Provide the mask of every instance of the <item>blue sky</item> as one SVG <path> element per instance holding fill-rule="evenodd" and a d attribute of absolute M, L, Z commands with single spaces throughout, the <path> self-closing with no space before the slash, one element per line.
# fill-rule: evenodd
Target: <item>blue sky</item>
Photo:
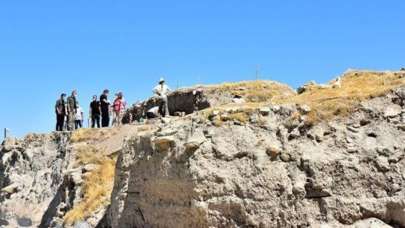
<path fill-rule="evenodd" d="M 123 91 L 130 103 L 149 96 L 152 88 L 160 76 L 165 75 L 171 87 L 191 85 L 198 83 L 213 83 L 254 79 L 256 66 L 260 65 L 260 78 L 281 81 L 295 87 L 309 80 L 324 82 L 342 73 L 348 68 L 364 68 L 380 70 L 391 69 L 395 70 L 405 66 L 405 2 L 401 0 L 389 1 L 351 0 L 329 1 L 290 1 L 256 0 L 248 1 L 232 0 L 216 1 L 212 0 L 198 1 L 134 1 L 127 0 L 115 1 L 61 1 L 48 0 L 24 1 L 15 0 L 0 2 L 0 96 L 3 104 L 0 113 L 0 128 L 8 127 L 14 135 L 21 136 L 29 132 L 48 132 L 54 129 L 54 104 L 60 93 L 78 89 L 80 102 L 86 109 L 91 95 L 100 93 L 104 88 Z"/>

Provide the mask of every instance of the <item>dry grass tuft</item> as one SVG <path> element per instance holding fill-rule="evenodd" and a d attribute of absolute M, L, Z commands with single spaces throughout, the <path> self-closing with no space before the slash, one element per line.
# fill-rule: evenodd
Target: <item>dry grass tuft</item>
<path fill-rule="evenodd" d="M 137 131 L 140 132 L 151 131 L 153 128 L 153 126 L 149 125 L 139 125 L 141 126 L 137 127 Z"/>
<path fill-rule="evenodd" d="M 115 165 L 116 159 L 106 156 L 104 152 L 98 150 L 92 146 L 81 146 L 77 148 L 76 159 L 77 166 L 83 166 L 88 164 L 92 164 L 96 165 L 96 169 L 86 174 L 82 187 L 83 200 L 75 206 L 64 216 L 65 224 L 71 225 L 80 220 L 84 220 L 92 215 L 98 209 L 109 204 L 110 202 L 110 197 L 113 187 L 115 171 Z"/>
<path fill-rule="evenodd" d="M 75 150 L 77 150 L 76 155 L 76 167 L 81 166 L 89 164 L 100 164 L 105 158 L 105 152 L 97 149 L 93 146 L 85 145 L 81 146 L 80 146 Z"/>
<path fill-rule="evenodd" d="M 211 119 L 213 124 L 218 127 L 222 126 L 225 122 L 231 121 L 238 122 L 242 124 L 246 124 L 250 120 L 250 116 L 258 109 L 247 106 L 238 105 L 238 106 L 231 108 L 233 106 L 224 106 L 213 109 L 208 109 L 203 112 L 203 118 L 207 119 Z M 213 114 L 216 113 L 215 115 Z"/>
<path fill-rule="evenodd" d="M 248 81 L 233 83 L 225 83 L 215 87 L 211 88 L 211 91 L 217 93 L 223 93 L 227 92 L 232 94 L 234 96 L 240 96 L 244 98 L 248 102 L 264 102 L 269 101 L 273 99 L 280 99 L 294 94 L 290 87 L 276 82 L 268 81 L 258 80 L 256 81 Z"/>
<path fill-rule="evenodd" d="M 79 129 L 73 132 L 71 138 L 71 142 L 75 143 L 80 142 L 88 141 L 98 139 L 106 134 L 105 133 L 102 128 L 101 129 L 81 128 L 83 129 Z"/>
<path fill-rule="evenodd" d="M 213 122 L 216 126 L 221 126 L 224 121 L 231 120 L 237 120 L 242 123 L 246 121 L 251 112 L 269 104 L 305 104 L 311 107 L 311 112 L 306 115 L 306 120 L 307 124 L 312 125 L 322 121 L 329 120 L 341 116 L 347 116 L 355 110 L 359 103 L 365 100 L 385 94 L 395 88 L 405 85 L 405 74 L 396 72 L 380 72 L 354 71 L 344 74 L 341 80 L 341 86 L 333 88 L 332 84 L 325 86 L 316 85 L 309 86 L 305 92 L 301 94 L 294 93 L 288 86 L 268 81 L 258 81 L 234 83 L 227 83 L 211 88 L 211 91 L 219 94 L 226 93 L 242 96 L 248 102 L 241 104 L 233 104 L 223 105 L 214 109 L 209 109 L 204 112 L 204 116 L 207 117 L 215 110 L 222 112 L 230 108 L 235 108 L 239 110 L 237 114 L 233 112 L 225 119 L 214 119 Z M 300 117 L 296 115 L 294 118 Z"/>
<path fill-rule="evenodd" d="M 368 72 L 352 72 L 345 74 L 342 78 L 341 87 L 337 88 L 314 86 L 310 87 L 309 90 L 301 94 L 280 99 L 275 100 L 274 102 L 279 104 L 292 103 L 309 105 L 312 110 L 307 116 L 307 122 L 310 124 L 325 120 L 329 120 L 337 116 L 345 116 L 353 112 L 358 104 L 362 101 L 375 97 L 380 96 L 399 86 L 405 85 L 405 77 L 394 73 Z"/>
<path fill-rule="evenodd" d="M 98 129 L 94 128 L 82 128 L 73 132 L 71 138 L 71 142 L 74 143 L 82 142 L 97 141 L 102 141 L 114 135 L 119 131 L 120 131 L 120 128 L 102 128 Z"/>
<path fill-rule="evenodd" d="M 247 123 L 249 120 L 249 113 L 245 112 L 236 112 L 238 113 L 233 113 L 228 116 L 228 119 L 233 121 L 237 121 L 241 123 Z"/>
<path fill-rule="evenodd" d="M 110 197 L 113 187 L 114 178 L 115 172 L 115 160 L 110 158 L 105 158 L 98 163 L 98 168 L 91 172 L 85 178 L 83 186 L 83 200 L 65 215 L 64 219 L 66 225 L 71 225 L 80 220 L 84 220 L 89 217 L 98 209 L 102 206 L 107 206 L 110 202 Z"/>

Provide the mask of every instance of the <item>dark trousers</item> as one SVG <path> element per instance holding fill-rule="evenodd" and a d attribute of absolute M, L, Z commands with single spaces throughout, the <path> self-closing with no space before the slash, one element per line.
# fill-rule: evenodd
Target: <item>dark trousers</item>
<path fill-rule="evenodd" d="M 92 117 L 92 128 L 95 128 L 97 124 L 97 128 L 100 128 L 100 115 L 95 115 L 93 116 Z"/>
<path fill-rule="evenodd" d="M 159 99 L 160 100 L 159 107 L 159 111 L 162 116 L 165 117 L 170 115 L 169 111 L 168 102 L 168 97 L 166 96 L 160 96 Z"/>
<path fill-rule="evenodd" d="M 109 127 L 110 118 L 109 114 L 102 114 L 102 127 Z"/>
<path fill-rule="evenodd" d="M 82 127 L 82 121 L 80 120 L 76 120 L 75 123 L 75 129 L 83 128 Z"/>
<path fill-rule="evenodd" d="M 151 112 L 147 112 L 146 115 L 147 118 L 150 119 L 156 118 L 158 116 L 156 114 Z"/>
<path fill-rule="evenodd" d="M 56 127 L 56 131 L 61 131 L 65 130 L 63 129 L 64 127 L 64 123 L 65 115 L 63 114 L 61 115 L 57 114 L 57 120 Z"/>

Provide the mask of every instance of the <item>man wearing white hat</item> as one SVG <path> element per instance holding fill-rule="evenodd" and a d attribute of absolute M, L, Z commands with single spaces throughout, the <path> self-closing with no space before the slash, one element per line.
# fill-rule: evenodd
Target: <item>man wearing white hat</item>
<path fill-rule="evenodd" d="M 164 78 L 160 78 L 159 83 L 153 90 L 153 92 L 161 101 L 161 108 L 160 108 L 162 116 L 170 115 L 168 105 L 168 98 L 167 96 L 171 90 L 170 89 L 165 83 L 165 82 Z"/>

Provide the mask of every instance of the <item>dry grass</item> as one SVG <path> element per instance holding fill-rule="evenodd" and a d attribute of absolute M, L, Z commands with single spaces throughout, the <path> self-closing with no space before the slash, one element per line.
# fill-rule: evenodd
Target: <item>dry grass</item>
<path fill-rule="evenodd" d="M 155 128 L 151 125 L 141 125 L 137 127 L 137 131 L 140 132 L 151 131 Z"/>
<path fill-rule="evenodd" d="M 112 135 L 116 133 L 117 129 L 115 128 L 106 128 L 98 129 L 86 128 L 82 128 L 73 132 L 71 138 L 71 142 L 75 143 L 82 142 L 97 141 L 101 141 L 106 139 Z"/>
<path fill-rule="evenodd" d="M 345 74 L 342 79 L 340 88 L 332 88 L 332 86 L 311 85 L 303 94 L 295 94 L 291 89 L 284 85 L 267 81 L 258 81 L 234 83 L 226 83 L 211 89 L 216 93 L 227 92 L 236 95 L 242 96 L 248 102 L 243 104 L 235 104 L 225 105 L 207 110 L 204 115 L 207 117 L 215 110 L 221 112 L 230 108 L 238 108 L 239 114 L 232 114 L 227 118 L 231 120 L 234 119 L 243 123 L 253 110 L 271 104 L 305 104 L 311 107 L 311 112 L 306 115 L 306 123 L 311 124 L 341 116 L 346 116 L 354 111 L 361 101 L 382 95 L 397 87 L 405 85 L 405 73 L 354 71 Z M 220 126 L 224 120 L 218 119 L 213 121 L 216 125 Z M 240 114 L 246 112 L 246 114 Z"/>
<path fill-rule="evenodd" d="M 93 146 L 83 145 L 84 146 L 79 146 L 76 150 L 76 167 L 81 166 L 83 166 L 89 164 L 100 164 L 105 158 L 105 152 L 97 149 Z"/>
<path fill-rule="evenodd" d="M 240 112 L 228 114 L 223 114 L 219 116 L 213 120 L 213 124 L 218 127 L 222 126 L 224 122 L 231 121 L 238 122 L 242 124 L 246 124 L 249 120 L 249 115 L 247 112 L 241 111 Z"/>
<path fill-rule="evenodd" d="M 98 168 L 91 172 L 86 177 L 83 186 L 83 200 L 67 213 L 64 218 L 65 224 L 72 225 L 77 221 L 86 219 L 90 216 L 98 209 L 103 206 L 107 206 L 110 202 L 110 197 L 113 187 L 113 181 L 115 173 L 115 160 L 106 158 L 99 164 Z"/>
<path fill-rule="evenodd" d="M 212 119 L 213 124 L 218 127 L 223 125 L 223 123 L 229 121 L 233 121 L 238 122 L 242 124 L 246 124 L 249 120 L 251 115 L 257 110 L 257 107 L 252 105 L 252 106 L 246 105 L 248 104 L 243 105 L 239 104 L 240 105 L 228 105 L 215 108 L 211 108 L 204 111 L 202 116 L 206 119 Z M 213 114 L 216 113 L 216 115 Z"/>
<path fill-rule="evenodd" d="M 76 159 L 77 165 L 95 164 L 97 168 L 89 173 L 85 176 L 82 188 L 83 198 L 81 202 L 74 206 L 64 217 L 65 224 L 70 225 L 74 224 L 76 221 L 83 220 L 87 218 L 100 208 L 109 204 L 114 181 L 116 159 L 103 155 L 103 152 L 97 150 L 91 146 L 83 146 L 78 148 Z"/>
<path fill-rule="evenodd" d="M 221 119 L 224 121 L 229 121 L 227 120 L 237 121 L 241 123 L 247 123 L 249 120 L 249 113 L 245 112 L 240 112 L 236 113 L 233 113 L 229 115 L 227 116 L 229 117 L 223 118 Z"/>
<path fill-rule="evenodd" d="M 64 216 L 65 224 L 69 226 L 80 220 L 84 220 L 95 214 L 99 210 L 105 208 L 110 202 L 111 192 L 113 188 L 115 172 L 115 166 L 117 153 L 121 148 L 123 139 L 128 135 L 151 130 L 152 126 L 138 126 L 140 127 L 126 125 L 114 128 L 92 129 L 80 129 L 72 133 L 71 140 L 75 154 L 75 162 L 72 168 L 85 167 L 87 164 L 90 171 L 84 174 L 81 193 L 83 197 L 80 202 L 76 203 L 70 211 Z"/>
<path fill-rule="evenodd" d="M 383 95 L 392 89 L 400 86 L 405 85 L 405 78 L 393 73 L 363 72 L 352 72 L 342 76 L 341 88 L 324 88 L 317 86 L 310 87 L 309 90 L 301 94 L 293 96 L 287 98 L 279 99 L 275 102 L 280 104 L 287 103 L 305 104 L 310 106 L 312 110 L 307 117 L 307 121 L 314 123 L 324 120 L 328 120 L 337 116 L 345 116 L 353 111 L 360 102 L 367 99 Z"/>
<path fill-rule="evenodd" d="M 71 138 L 71 142 L 74 143 L 86 141 L 97 139 L 100 136 L 99 129 L 83 128 L 81 129 L 79 129 L 73 132 Z"/>
<path fill-rule="evenodd" d="M 293 95 L 294 93 L 291 88 L 286 85 L 270 81 L 256 80 L 258 81 L 248 81 L 233 83 L 225 83 L 211 88 L 211 91 L 215 93 L 221 93 L 228 92 L 235 96 L 240 96 L 244 98 L 248 102 L 253 102 L 255 103 L 260 102 L 264 102 L 269 101 L 273 99 L 280 99 L 289 96 Z"/>

